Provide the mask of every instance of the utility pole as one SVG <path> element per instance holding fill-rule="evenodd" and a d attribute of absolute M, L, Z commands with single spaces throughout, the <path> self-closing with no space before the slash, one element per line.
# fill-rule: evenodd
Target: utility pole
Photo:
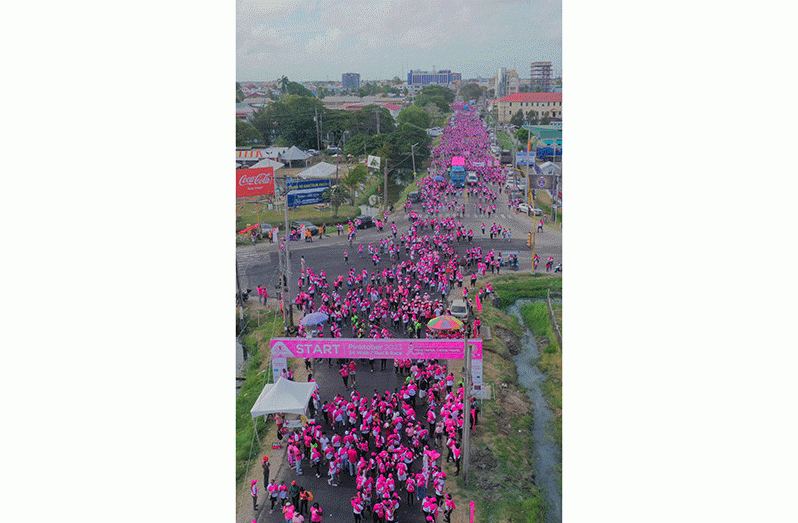
<path fill-rule="evenodd" d="M 376 109 L 375 108 L 376 114 L 377 134 L 380 134 L 380 109 L 378 105 Z"/>
<path fill-rule="evenodd" d="M 240 284 L 240 280 L 239 276 L 238 265 L 236 261 L 236 276 L 237 296 L 237 300 L 239 304 L 240 308 L 240 317 L 242 329 L 243 332 L 244 308 L 243 295 Z"/>
<path fill-rule="evenodd" d="M 388 174 L 387 155 L 384 159 L 385 168 L 384 185 L 384 192 L 383 197 L 381 203 L 381 212 L 387 211 L 387 202 L 388 180 Z"/>
<path fill-rule="evenodd" d="M 286 237 L 284 253 L 285 261 L 285 270 L 283 286 L 283 308 L 287 317 L 287 322 L 286 327 L 293 327 L 293 310 L 288 296 L 290 287 L 291 279 L 290 252 L 290 236 L 288 206 L 288 177 L 284 177 L 285 183 L 285 237 Z"/>
<path fill-rule="evenodd" d="M 468 480 L 468 476 L 470 465 L 470 445 L 471 419 L 470 417 L 471 407 L 471 346 L 468 342 L 468 337 L 464 337 L 465 349 L 465 367 L 464 414 L 464 420 L 462 448 L 463 456 L 463 480 L 467 486 Z"/>
<path fill-rule="evenodd" d="M 317 140 L 317 150 L 321 150 L 320 143 L 320 129 L 318 117 L 317 112 L 317 108 L 314 107 L 314 120 L 316 128 Z"/>

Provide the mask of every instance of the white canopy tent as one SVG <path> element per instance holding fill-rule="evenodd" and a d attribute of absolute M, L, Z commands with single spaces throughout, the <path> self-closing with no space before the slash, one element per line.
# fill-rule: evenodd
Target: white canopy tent
<path fill-rule="evenodd" d="M 311 179 L 316 179 L 331 178 L 337 171 L 337 166 L 326 162 L 321 162 L 298 173 L 297 177 L 304 180 Z"/>
<path fill-rule="evenodd" d="M 315 382 L 296 382 L 281 377 L 273 384 L 267 384 L 264 388 L 250 411 L 254 423 L 256 417 L 277 413 L 286 413 L 300 415 L 304 415 L 312 395 L 318 387 Z"/>

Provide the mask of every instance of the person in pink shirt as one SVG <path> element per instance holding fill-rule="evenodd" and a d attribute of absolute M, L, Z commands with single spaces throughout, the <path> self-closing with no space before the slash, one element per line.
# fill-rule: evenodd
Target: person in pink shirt
<path fill-rule="evenodd" d="M 322 523 L 322 510 L 317 502 L 313 504 L 310 510 L 311 519 L 311 523 Z"/>
<path fill-rule="evenodd" d="M 292 504 L 289 503 L 284 506 L 282 510 L 287 523 L 292 523 L 292 521 L 294 514 L 294 508 Z"/>
<path fill-rule="evenodd" d="M 257 484 L 257 480 L 252 480 L 251 485 L 251 494 L 253 501 L 253 510 L 257 510 L 258 508 L 257 503 L 258 493 Z"/>
<path fill-rule="evenodd" d="M 412 474 L 407 477 L 406 481 L 407 501 L 408 505 L 412 506 L 414 505 L 415 491 L 415 479 Z"/>

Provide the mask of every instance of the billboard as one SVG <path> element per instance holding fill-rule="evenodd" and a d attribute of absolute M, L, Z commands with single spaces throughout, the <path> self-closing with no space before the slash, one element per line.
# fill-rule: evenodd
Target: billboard
<path fill-rule="evenodd" d="M 519 151 L 516 154 L 516 165 L 525 165 L 529 163 L 534 164 L 535 160 L 535 152 Z"/>
<path fill-rule="evenodd" d="M 328 188 L 331 184 L 329 179 L 299 180 L 294 179 L 289 179 L 287 183 L 289 190 L 299 190 L 317 188 Z"/>
<path fill-rule="evenodd" d="M 274 167 L 264 167 L 266 168 L 248 169 L 240 169 L 236 170 L 236 198 L 244 197 L 268 195 L 273 195 L 275 190 L 274 183 Z"/>
<path fill-rule="evenodd" d="M 308 189 L 292 190 L 287 194 L 288 202 L 288 207 L 292 207 L 322 203 L 322 194 L 328 187 L 319 187 Z"/>

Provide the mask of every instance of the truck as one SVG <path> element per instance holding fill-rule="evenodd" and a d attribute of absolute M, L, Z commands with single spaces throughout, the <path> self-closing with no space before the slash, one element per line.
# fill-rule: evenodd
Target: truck
<path fill-rule="evenodd" d="M 502 150 L 500 154 L 500 163 L 504 165 L 509 165 L 513 163 L 513 159 L 511 151 L 507 150 Z"/>
<path fill-rule="evenodd" d="M 453 156 L 451 161 L 450 180 L 453 187 L 460 188 L 465 186 L 466 171 L 465 170 L 465 159 L 462 157 Z"/>

